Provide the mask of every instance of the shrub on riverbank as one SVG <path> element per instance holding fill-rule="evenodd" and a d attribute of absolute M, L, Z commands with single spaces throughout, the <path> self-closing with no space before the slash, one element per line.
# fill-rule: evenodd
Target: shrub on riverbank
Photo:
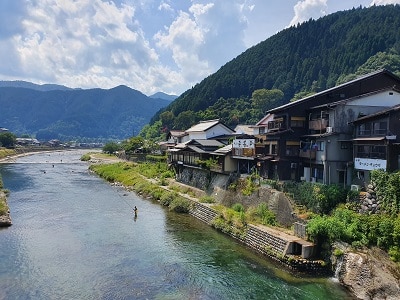
<path fill-rule="evenodd" d="M 0 216 L 3 215 L 5 215 L 8 211 L 8 204 L 7 206 L 5 194 L 1 191 L 0 192 Z"/>
<path fill-rule="evenodd" d="M 385 214 L 360 214 L 349 209 L 344 206 L 340 206 L 330 215 L 312 217 L 307 226 L 307 232 L 311 240 L 321 245 L 330 245 L 335 241 L 343 241 L 348 243 L 357 248 L 367 246 L 367 247 L 376 246 L 388 252 L 393 261 L 400 262 L 400 215 L 396 216 L 392 216 Z"/>
<path fill-rule="evenodd" d="M 246 216 L 244 211 L 237 211 L 231 208 L 228 208 L 221 205 L 217 205 L 212 207 L 219 212 L 219 216 L 211 221 L 211 226 L 223 232 L 234 236 L 240 239 L 244 239 L 246 234 L 247 225 Z"/>
<path fill-rule="evenodd" d="M 83 154 L 80 159 L 82 161 L 88 161 L 92 158 L 91 157 L 89 153 L 85 153 L 87 154 Z"/>
<path fill-rule="evenodd" d="M 2 188 L 4 188 L 2 179 L 0 174 L 0 217 L 1 215 L 5 215 L 7 214 L 9 209 L 7 203 L 6 199 L 7 191 Z"/>
<path fill-rule="evenodd" d="M 118 182 L 130 189 L 131 188 L 144 197 L 149 197 L 160 202 L 162 205 L 167 206 L 172 210 L 179 212 L 189 212 L 191 202 L 180 196 L 178 192 L 168 190 L 159 186 L 163 184 L 162 180 L 152 182 L 144 178 L 145 177 L 152 179 L 160 179 L 168 177 L 172 174 L 167 168 L 166 164 L 158 163 L 142 163 L 138 164 L 129 162 L 119 162 L 121 163 L 91 165 L 89 168 L 103 178 L 110 182 Z"/>

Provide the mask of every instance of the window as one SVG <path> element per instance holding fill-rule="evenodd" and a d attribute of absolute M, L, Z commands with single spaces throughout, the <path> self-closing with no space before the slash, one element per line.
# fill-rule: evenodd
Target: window
<path fill-rule="evenodd" d="M 271 154 L 276 155 L 277 153 L 277 146 L 278 145 L 274 144 L 272 145 L 271 146 Z"/>
<path fill-rule="evenodd" d="M 384 121 L 373 122 L 373 134 L 378 135 L 385 135 L 387 131 L 387 123 L 388 122 Z"/>
<path fill-rule="evenodd" d="M 357 145 L 356 152 L 356 157 L 362 158 L 381 159 L 385 159 L 386 157 L 386 146 L 382 145 Z"/>
<path fill-rule="evenodd" d="M 315 170 L 315 174 L 316 176 L 315 177 L 319 180 L 323 180 L 323 169 L 317 168 Z"/>
<path fill-rule="evenodd" d="M 298 145 L 296 146 L 286 146 L 286 155 L 289 156 L 298 156 L 299 154 L 299 149 L 300 149 Z"/>
<path fill-rule="evenodd" d="M 371 134 L 371 123 L 363 123 L 365 124 L 361 124 L 359 127 L 358 135 L 361 136 L 370 136 Z"/>
<path fill-rule="evenodd" d="M 357 152 L 356 156 L 362 158 L 368 158 L 369 156 L 369 150 L 370 152 L 369 147 L 370 149 L 369 145 L 358 145 L 357 148 Z"/>
<path fill-rule="evenodd" d="M 265 152 L 266 154 L 270 154 L 270 144 L 267 144 L 265 147 Z"/>
<path fill-rule="evenodd" d="M 370 158 L 380 159 L 384 159 L 386 157 L 385 153 L 386 147 L 384 146 L 380 146 L 374 145 L 376 146 L 371 146 Z"/>
<path fill-rule="evenodd" d="M 264 134 L 265 132 L 265 127 L 260 127 L 259 130 L 259 134 Z"/>
<path fill-rule="evenodd" d="M 274 130 L 283 129 L 284 127 L 284 119 L 282 118 L 278 118 L 272 121 L 268 122 L 268 130 Z"/>
<path fill-rule="evenodd" d="M 325 149 L 325 142 L 323 141 L 317 141 L 316 144 L 317 151 L 324 151 Z"/>
<path fill-rule="evenodd" d="M 290 123 L 291 127 L 296 127 L 303 128 L 305 124 L 305 117 L 291 117 L 291 119 Z"/>

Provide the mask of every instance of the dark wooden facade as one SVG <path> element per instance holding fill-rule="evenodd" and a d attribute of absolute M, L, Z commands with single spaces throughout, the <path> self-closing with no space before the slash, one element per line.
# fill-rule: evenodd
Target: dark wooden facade
<path fill-rule="evenodd" d="M 273 178 L 281 180 L 299 180 L 302 175 L 302 167 L 313 159 L 313 151 L 312 144 L 303 146 L 299 143 L 304 140 L 304 136 L 310 135 L 310 130 L 314 129 L 316 133 L 320 132 L 325 133 L 330 124 L 324 123 L 323 118 L 311 120 L 311 115 L 310 108 L 315 106 L 327 104 L 362 95 L 386 88 L 393 87 L 400 88 L 400 78 L 386 70 L 382 70 L 367 75 L 357 79 L 327 90 L 318 93 L 303 99 L 278 107 L 266 112 L 274 118 L 269 121 L 263 133 L 257 135 L 257 148 L 256 152 L 260 167 L 260 174 L 269 178 Z"/>

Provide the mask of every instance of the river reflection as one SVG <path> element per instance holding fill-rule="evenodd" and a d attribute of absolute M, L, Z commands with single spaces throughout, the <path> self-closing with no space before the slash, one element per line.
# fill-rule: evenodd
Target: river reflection
<path fill-rule="evenodd" d="M 9 228 L 0 230 L 0 299 L 346 299 L 350 299 L 339 285 L 329 279 L 313 279 L 291 274 L 284 269 L 249 250 L 235 241 L 190 216 L 170 212 L 155 202 L 140 198 L 117 187 L 112 187 L 96 176 L 88 172 L 86 163 L 80 162 L 81 151 L 38 154 L 18 159 L 16 164 L 0 164 L 0 170 L 6 188 L 10 190 L 9 203 L 14 224 Z M 133 210 L 135 205 L 139 210 L 136 219 Z"/>

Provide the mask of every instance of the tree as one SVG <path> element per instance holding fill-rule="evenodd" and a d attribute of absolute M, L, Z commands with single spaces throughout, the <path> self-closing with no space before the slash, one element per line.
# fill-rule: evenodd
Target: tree
<path fill-rule="evenodd" d="M 179 114 L 176 118 L 174 123 L 174 127 L 175 129 L 184 130 L 188 128 L 193 125 L 196 121 L 195 119 L 195 115 L 193 111 L 183 111 L 183 112 Z"/>
<path fill-rule="evenodd" d="M 15 146 L 16 140 L 16 136 L 13 134 L 9 132 L 3 132 L 5 133 L 0 133 L 0 146 L 2 146 L 8 148 L 12 148 Z"/>
<path fill-rule="evenodd" d="M 281 90 L 277 89 L 267 90 L 269 89 L 257 89 L 252 93 L 252 97 L 251 99 L 253 108 L 263 111 L 264 112 L 272 107 L 275 103 L 279 102 L 284 97 L 284 93 Z"/>
<path fill-rule="evenodd" d="M 143 148 L 145 142 L 143 138 L 139 136 L 135 137 L 133 137 L 128 140 L 124 143 L 123 148 L 126 152 L 127 153 L 133 153 L 138 152 L 138 150 Z"/>
<path fill-rule="evenodd" d="M 108 142 L 110 143 L 106 143 L 102 149 L 103 152 L 113 154 L 118 151 L 122 149 L 122 146 L 114 142 Z"/>
<path fill-rule="evenodd" d="M 160 119 L 163 127 L 165 128 L 171 129 L 173 125 L 173 123 L 175 116 L 172 111 L 166 111 L 160 114 Z"/>
<path fill-rule="evenodd" d="M 314 92 L 308 91 L 304 91 L 302 92 L 296 93 L 292 99 L 289 101 L 292 102 L 305 98 L 314 94 L 316 93 Z"/>

